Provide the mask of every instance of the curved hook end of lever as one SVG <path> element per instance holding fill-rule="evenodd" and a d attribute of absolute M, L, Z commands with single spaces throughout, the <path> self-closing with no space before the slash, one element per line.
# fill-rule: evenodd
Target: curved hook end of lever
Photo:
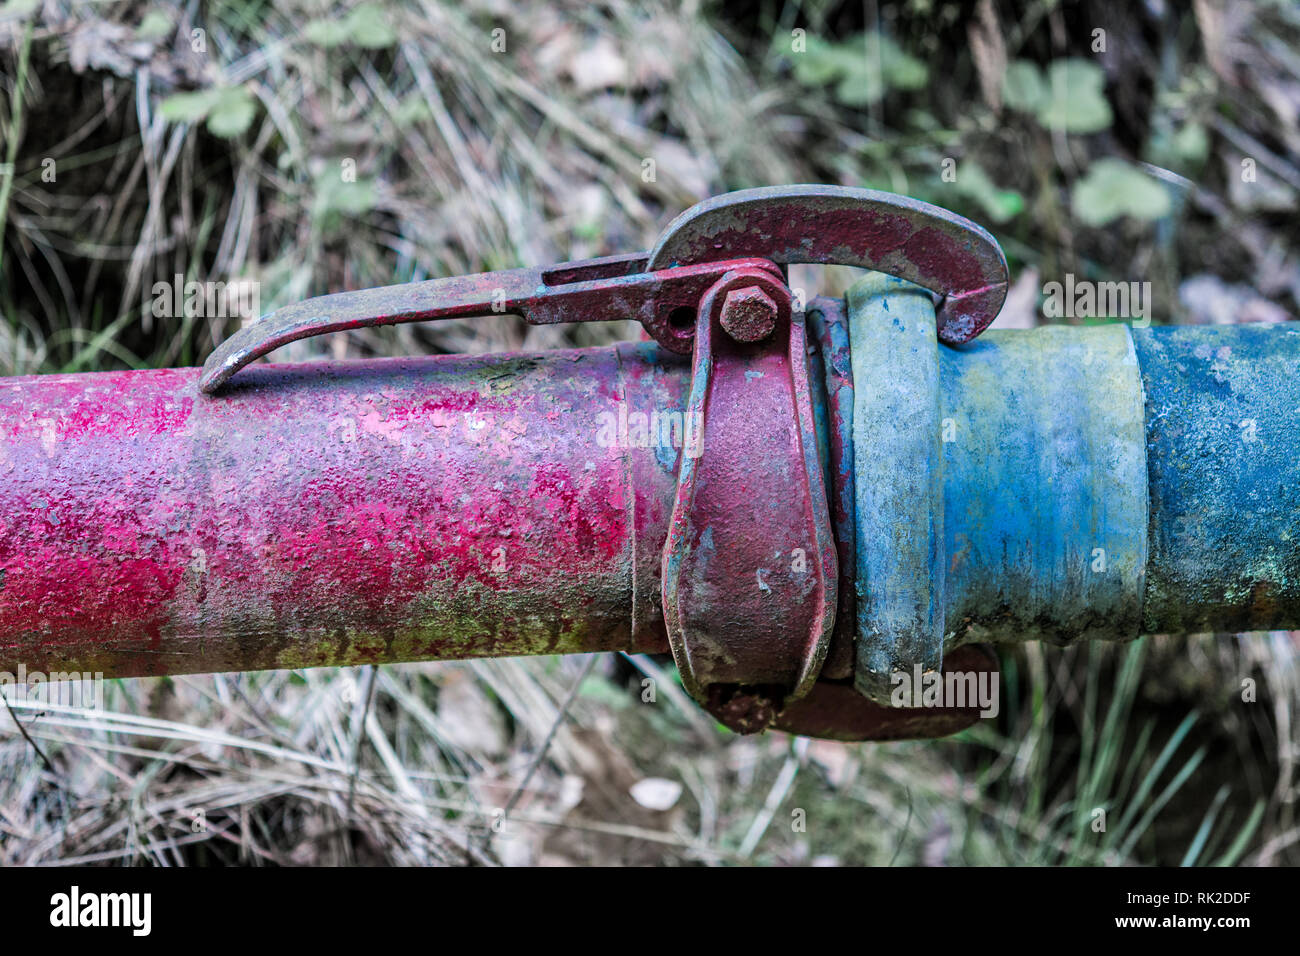
<path fill-rule="evenodd" d="M 522 301 L 543 283 L 540 270 L 521 269 L 336 293 L 293 303 L 234 333 L 212 352 L 203 366 L 198 389 L 208 395 L 214 394 L 236 373 L 251 362 L 293 341 L 327 333 L 431 319 L 472 317 L 499 311 L 518 312 Z"/>
<path fill-rule="evenodd" d="M 937 313 L 939 338 L 947 344 L 967 343 L 991 323 L 1001 309 L 1008 287 L 1009 273 L 1005 256 L 995 238 L 978 224 L 945 209 L 901 195 L 851 187 L 809 184 L 748 189 L 725 194 L 692 206 L 669 225 L 649 255 L 647 268 L 654 269 L 746 255 L 759 256 L 780 263 L 838 264 L 872 269 L 909 280 L 943 297 Z"/>
<path fill-rule="evenodd" d="M 229 379 L 246 363 L 238 356 L 232 356 L 220 361 L 215 350 L 205 362 L 199 379 L 198 386 L 200 392 L 207 395 L 215 395 Z"/>
<path fill-rule="evenodd" d="M 602 312 L 590 308 L 592 301 L 617 301 L 615 293 L 624 292 L 624 304 L 633 304 L 636 296 L 652 298 L 658 286 L 653 277 L 640 275 L 645 253 L 633 253 L 563 264 L 547 269 L 524 268 L 444 278 L 326 295 L 289 305 L 240 330 L 219 345 L 205 362 L 199 382 L 200 391 L 211 396 L 245 365 L 292 341 L 332 332 L 434 319 L 470 318 L 498 313 L 519 314 L 534 325 L 605 317 Z M 707 274 L 696 281 L 712 280 Z"/>
<path fill-rule="evenodd" d="M 279 310 L 248 326 L 242 328 L 218 345 L 204 363 L 198 385 L 200 392 L 213 396 L 240 370 L 255 360 L 284 345 L 296 340 L 323 333 L 357 327 L 358 323 L 354 320 L 337 317 L 316 307 L 321 301 L 336 298 L 332 296 L 324 296 L 321 300 L 313 299 Z M 313 306 L 310 310 L 303 306 Z"/>

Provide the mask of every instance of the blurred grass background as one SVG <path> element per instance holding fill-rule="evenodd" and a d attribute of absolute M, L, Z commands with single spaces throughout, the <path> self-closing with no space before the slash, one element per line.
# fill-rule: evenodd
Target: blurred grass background
<path fill-rule="evenodd" d="M 1300 303 L 1296 207 L 1300 181 L 1300 8 L 1290 2 L 1031 2 L 558 2 L 540 8 L 497 0 L 82 2 L 6 0 L 0 21 L 0 375 L 197 364 L 237 323 L 198 317 L 158 321 L 147 308 L 154 281 L 257 281 L 263 310 L 325 292 L 646 248 L 671 216 L 709 194 L 767 183 L 829 182 L 896 190 L 956 210 L 991 228 L 1008 253 L 1015 284 L 999 326 L 1038 325 L 1043 283 L 1065 277 L 1152 282 L 1157 322 L 1287 321 Z M 510 660 L 111 682 L 102 710 L 15 709 L 0 716 L 0 862 L 219 863 L 1293 864 L 1300 860 L 1296 773 L 1297 636 L 1277 633 L 1064 649 L 1028 645 L 1004 652 L 1003 714 L 952 740 L 876 745 L 725 735 L 688 702 L 664 660 L 618 658 Z M 289 347 L 276 360 L 597 344 L 635 333 L 619 326 L 531 327 L 501 319 L 358 332 Z M 840 292 L 848 270 L 805 271 L 799 284 Z M 1244 679 L 1258 682 L 1257 701 L 1242 701 Z M 643 701 L 644 678 L 656 680 L 656 701 Z"/>

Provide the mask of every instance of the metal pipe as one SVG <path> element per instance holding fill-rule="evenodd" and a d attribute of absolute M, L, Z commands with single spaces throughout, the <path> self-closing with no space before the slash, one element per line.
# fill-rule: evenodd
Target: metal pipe
<path fill-rule="evenodd" d="M 933 301 L 920 287 L 876 274 L 849 291 L 849 313 L 855 389 L 858 633 L 858 689 L 879 701 L 887 691 L 890 671 L 932 668 L 930 646 L 940 639 L 946 652 L 971 642 L 1126 640 L 1143 634 L 1276 629 L 1300 626 L 1300 514 L 1289 502 L 1300 479 L 1300 332 L 1280 325 L 1132 329 L 1122 324 L 991 331 L 963 346 L 933 348 Z M 938 428 L 914 427 L 938 398 Z M 926 355 L 937 355 L 937 378 L 924 370 Z M 932 494 L 936 470 L 941 472 L 942 496 Z M 938 467 L 929 439 L 943 449 Z"/>
<path fill-rule="evenodd" d="M 1091 327 L 1042 327 L 1030 330 L 997 332 L 959 349 L 942 349 L 939 362 L 943 383 L 944 521 L 947 586 L 945 606 L 948 646 L 974 641 L 1129 639 L 1138 635 L 1148 548 L 1148 484 L 1142 387 L 1129 331 L 1123 324 Z"/>
<path fill-rule="evenodd" d="M 0 381 L 0 475 L 0 670 L 87 671 L 123 676 L 581 651 L 666 651 L 657 571 L 675 484 L 674 424 L 663 412 L 683 408 L 689 375 L 685 360 L 645 344 L 483 358 L 461 356 L 259 367 L 215 400 L 198 394 L 198 369 L 24 377 Z M 664 429 L 669 447 L 648 442 L 650 427 Z"/>
<path fill-rule="evenodd" d="M 1270 324 L 1211 327 L 1166 327 L 1132 332 L 1146 397 L 1146 432 L 1150 501 L 1150 549 L 1144 593 L 1142 632 L 1182 633 L 1285 629 L 1300 626 L 1300 510 L 1296 506 L 1296 490 L 1300 485 L 1300 331 L 1295 326 Z"/>
<path fill-rule="evenodd" d="M 120 676 L 498 655 L 623 650 L 665 652 L 660 572 L 681 446 L 695 439 L 685 418 L 689 362 L 647 343 L 529 355 L 425 358 L 249 368 L 217 398 L 199 395 L 196 369 L 15 378 L 0 381 L 0 670 L 93 671 Z M 1281 326 L 1143 330 L 1111 327 L 992 332 L 966 347 L 938 346 L 937 381 L 942 454 L 943 642 L 947 652 L 972 641 L 1133 637 L 1139 633 L 1300 626 L 1300 529 L 1287 495 L 1299 477 L 1300 334 Z M 826 464 L 842 544 L 845 488 L 856 488 L 859 523 L 867 476 Z M 825 434 L 840 435 L 846 384 L 840 377 L 832 404 L 813 396 Z M 878 298 L 855 292 L 848 305 L 850 322 L 878 307 Z M 853 670 L 840 645 L 823 676 L 846 677 Z M 876 447 L 875 479 L 890 474 L 885 448 Z M 858 604 L 874 595 L 868 574 L 857 580 Z"/>
<path fill-rule="evenodd" d="M 1300 331 L 1281 325 L 1147 328 L 1111 325 L 991 332 L 965 347 L 941 350 L 944 406 L 956 435 L 945 446 L 949 646 L 971 640 L 1132 639 L 1140 634 L 1267 630 L 1300 626 L 1300 513 L 1293 501 L 1300 482 Z"/>

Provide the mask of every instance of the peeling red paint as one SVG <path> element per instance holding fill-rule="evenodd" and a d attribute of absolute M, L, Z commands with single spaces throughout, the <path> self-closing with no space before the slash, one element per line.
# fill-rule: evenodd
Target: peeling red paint
<path fill-rule="evenodd" d="M 624 400 L 646 410 L 681 408 L 686 381 L 682 366 L 631 346 L 534 355 L 384 360 L 250 368 L 227 394 L 212 398 L 198 394 L 196 369 L 17 378 L 0 384 L 0 415 L 9 436 L 0 455 L 0 668 L 70 666 L 120 675 L 265 668 L 298 661 L 327 663 L 586 649 L 665 650 L 662 620 L 632 615 L 635 569 L 657 562 L 672 478 L 661 474 L 653 450 L 600 446 L 597 414 Z"/>

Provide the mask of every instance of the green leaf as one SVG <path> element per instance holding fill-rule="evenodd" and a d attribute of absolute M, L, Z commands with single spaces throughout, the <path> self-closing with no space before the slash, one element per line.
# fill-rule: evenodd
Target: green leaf
<path fill-rule="evenodd" d="M 342 20 L 320 19 L 309 22 L 302 31 L 308 40 L 321 47 L 332 48 L 348 42 L 368 49 L 378 49 L 392 46 L 397 40 L 397 35 L 390 23 L 390 16 L 381 6 L 371 3 L 364 3 L 352 10 Z"/>
<path fill-rule="evenodd" d="M 928 78 L 928 69 L 922 61 L 908 54 L 889 38 L 875 32 L 855 37 L 838 44 L 830 44 L 816 38 L 809 38 L 807 49 L 803 53 L 795 54 L 794 77 L 805 85 L 818 86 L 836 82 L 835 97 L 848 106 L 863 106 L 877 101 L 890 89 L 916 89 L 924 86 Z"/>
<path fill-rule="evenodd" d="M 25 17 L 37 10 L 40 4 L 40 0 L 8 0 L 0 6 L 0 19 L 19 18 Z"/>
<path fill-rule="evenodd" d="M 902 89 L 918 89 L 924 86 L 928 79 L 928 70 L 924 62 L 903 51 L 892 39 L 877 33 L 871 33 L 867 40 L 868 58 L 879 56 L 882 73 L 887 84 L 892 87 Z"/>
<path fill-rule="evenodd" d="M 1195 866 L 1210 837 L 1216 819 L 1221 808 L 1231 793 L 1231 789 L 1227 784 L 1223 784 L 1216 793 L 1206 814 L 1203 818 L 1200 826 L 1179 865 L 1183 867 Z"/>
<path fill-rule="evenodd" d="M 1211 865 L 1218 867 L 1227 866 L 1234 866 L 1244 852 L 1260 823 L 1263 817 L 1267 802 L 1261 797 L 1255 804 L 1247 821 L 1227 851 Z"/>
<path fill-rule="evenodd" d="M 168 35 L 172 30 L 174 25 L 171 17 L 165 12 L 158 10 L 151 10 L 145 16 L 136 31 L 137 36 L 143 39 L 159 39 Z"/>
<path fill-rule="evenodd" d="M 1169 214 L 1171 207 L 1170 197 L 1164 186 L 1138 169 L 1119 159 L 1105 158 L 1093 163 L 1084 177 L 1075 183 L 1072 192 L 1072 205 L 1075 217 L 1089 226 L 1102 226 L 1122 216 L 1145 220 L 1159 219 Z"/>
<path fill-rule="evenodd" d="M 1189 122 L 1181 127 L 1174 136 L 1172 144 L 1174 152 L 1183 162 L 1195 165 L 1204 161 L 1208 154 L 1209 148 L 1209 141 L 1205 127 L 1199 123 Z"/>
<path fill-rule="evenodd" d="M 160 114 L 169 122 L 196 122 L 207 117 L 207 129 L 215 135 L 227 138 L 239 135 L 247 130 L 255 115 L 255 102 L 248 90 L 242 87 L 213 88 L 195 92 L 176 94 L 164 100 L 160 106 Z"/>
<path fill-rule="evenodd" d="M 403 99 L 395 112 L 394 121 L 399 128 L 404 128 L 429 118 L 432 114 L 430 108 L 421 95 L 417 94 L 410 94 Z"/>
<path fill-rule="evenodd" d="M 810 86 L 823 86 L 841 78 L 852 65 L 852 57 L 846 56 L 843 47 L 830 44 L 816 37 L 808 37 L 806 48 L 803 52 L 790 54 L 794 57 L 794 77 L 799 83 Z"/>
<path fill-rule="evenodd" d="M 579 689 L 579 696 L 611 710 L 623 710 L 630 706 L 633 699 L 629 693 L 615 686 L 606 677 L 595 675 L 589 675 L 582 680 Z"/>
<path fill-rule="evenodd" d="M 246 131 L 251 124 L 255 114 L 255 103 L 251 94 L 244 87 L 234 87 L 222 90 L 220 97 L 207 120 L 207 129 L 215 135 L 227 138 L 237 136 Z"/>
<path fill-rule="evenodd" d="M 1014 60 L 1009 64 L 1003 77 L 1002 86 L 1003 101 L 1008 107 L 1022 112 L 1036 113 L 1047 100 L 1047 91 L 1040 71 L 1034 62 L 1023 60 Z"/>
<path fill-rule="evenodd" d="M 1198 122 L 1187 122 L 1177 126 L 1168 115 L 1153 118 L 1143 157 L 1154 165 L 1187 175 L 1194 175 L 1204 163 L 1209 153 L 1209 140 L 1205 127 Z"/>
<path fill-rule="evenodd" d="M 973 161 L 966 161 L 958 168 L 955 182 L 959 191 L 979 204 L 990 219 L 997 223 L 1003 223 L 1022 212 L 1024 207 L 1024 198 L 1018 191 L 1000 189 L 991 179 L 982 167 Z"/>
<path fill-rule="evenodd" d="M 862 107 L 878 101 L 883 97 L 886 87 L 881 76 L 877 72 L 863 68 L 858 68 L 843 77 L 836 87 L 835 92 L 836 99 L 845 105 L 853 107 Z"/>
<path fill-rule="evenodd" d="M 195 122 L 206 117 L 221 99 L 221 90 L 215 88 L 199 91 L 175 94 L 163 100 L 160 106 L 160 113 L 168 122 Z"/>
<path fill-rule="evenodd" d="M 325 48 L 332 48 L 341 44 L 348 39 L 348 24 L 344 21 L 321 19 L 309 22 L 303 29 L 303 33 L 310 42 Z"/>
<path fill-rule="evenodd" d="M 397 40 L 397 36 L 391 25 L 386 11 L 377 5 L 367 3 L 359 6 L 350 13 L 347 19 L 348 26 L 352 41 L 358 45 L 370 49 L 378 49 L 392 46 Z"/>
<path fill-rule="evenodd" d="M 1090 61 L 1078 58 L 1054 61 L 1048 69 L 1046 96 L 1036 112 L 1039 123 L 1048 129 L 1083 134 L 1097 132 L 1108 127 L 1112 121 L 1112 112 L 1103 92 L 1104 75 L 1100 67 Z"/>
<path fill-rule="evenodd" d="M 364 179 L 353 181 L 346 181 L 336 173 L 331 173 L 316 179 L 316 213 L 324 218 L 334 213 L 350 216 L 360 216 L 372 209 L 377 199 L 374 179 Z"/>

